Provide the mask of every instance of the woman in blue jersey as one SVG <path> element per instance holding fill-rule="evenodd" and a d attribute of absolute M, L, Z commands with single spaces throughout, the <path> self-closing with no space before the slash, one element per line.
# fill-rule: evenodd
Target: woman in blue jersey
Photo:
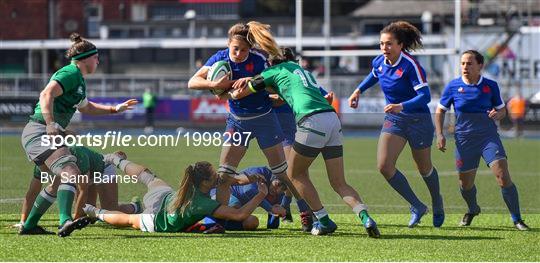
<path fill-rule="evenodd" d="M 234 176 L 237 168 L 246 151 L 250 139 L 256 138 L 259 146 L 267 158 L 270 168 L 274 174 L 291 186 L 286 176 L 287 164 L 282 146 L 283 136 L 278 120 L 272 109 L 272 103 L 267 92 L 260 92 L 237 100 L 229 98 L 228 102 L 230 110 L 226 123 L 226 138 L 231 135 L 235 138 L 241 138 L 241 145 L 232 144 L 223 146 L 220 159 L 220 166 L 218 170 L 219 176 L 228 175 Z M 267 67 L 266 58 L 252 49 L 252 45 L 248 37 L 250 23 L 244 24 L 240 23 L 233 25 L 228 32 L 228 48 L 215 53 L 205 64 L 190 80 L 188 84 L 189 89 L 205 90 L 218 89 L 229 89 L 234 85 L 243 85 L 250 78 L 260 73 Z M 210 81 L 206 79 L 210 67 L 216 62 L 226 60 L 230 65 L 232 70 L 230 80 L 224 77 L 216 81 Z M 229 188 L 232 181 L 223 176 L 224 182 L 218 186 L 217 200 L 224 204 L 228 203 Z"/>
<path fill-rule="evenodd" d="M 432 165 L 430 148 L 432 144 L 434 129 L 429 110 L 427 106 L 431 98 L 425 72 L 421 66 L 408 52 L 422 47 L 421 35 L 417 28 L 405 21 L 398 21 L 390 24 L 383 29 L 380 35 L 380 48 L 383 54 L 373 59 L 371 72 L 358 86 L 349 99 L 349 107 L 357 108 L 360 94 L 378 82 L 385 96 L 387 104 L 384 109 L 385 118 L 379 139 L 377 157 L 377 165 L 380 172 L 388 182 L 411 206 L 411 217 L 408 226 L 413 228 L 427 212 L 427 206 L 420 201 L 414 193 L 405 177 L 396 167 L 396 161 L 408 141 L 416 165 L 431 194 L 433 210 L 433 226 L 440 227 L 444 221 L 444 213 L 442 197 L 440 194 L 437 170 Z"/>
<path fill-rule="evenodd" d="M 249 167 L 239 172 L 247 177 L 259 177 L 268 187 L 268 193 L 263 201 L 258 205 L 268 213 L 267 229 L 275 229 L 279 227 L 279 217 L 285 216 L 286 210 L 280 204 L 281 201 L 287 188 L 285 184 L 273 174 L 269 168 L 264 166 L 258 167 Z M 259 192 L 257 182 L 248 184 L 231 186 L 231 194 L 228 206 L 236 208 L 239 208 L 251 201 Z M 259 223 L 258 219 L 254 216 L 250 216 L 245 221 L 221 220 L 210 218 L 206 218 L 200 223 L 206 230 L 218 222 L 222 226 L 227 230 L 254 230 L 258 227 Z M 216 189 L 211 189 L 210 196 L 215 200 L 216 193 Z"/>
<path fill-rule="evenodd" d="M 455 152 L 456 166 L 459 176 L 461 194 L 468 206 L 468 211 L 464 216 L 460 224 L 464 226 L 470 225 L 474 217 L 480 213 L 480 208 L 477 202 L 476 195 L 477 190 L 474 182 L 480 158 L 483 158 L 494 174 L 500 187 L 503 198 L 510 212 L 512 221 L 518 230 L 529 230 L 528 226 L 523 222 L 520 212 L 518 194 L 516 187 L 512 181 L 508 169 L 508 163 L 504 148 L 497 132 L 495 121 L 499 121 L 506 116 L 505 104 L 501 97 L 499 88 L 496 82 L 481 76 L 484 60 L 483 56 L 475 50 L 468 50 L 461 55 L 461 76 L 453 80 L 446 86 L 437 109 L 436 120 L 437 148 L 444 152 L 446 148 L 446 141 L 443 131 L 445 113 L 453 104 L 456 116 L 455 135 L 456 148 Z"/>

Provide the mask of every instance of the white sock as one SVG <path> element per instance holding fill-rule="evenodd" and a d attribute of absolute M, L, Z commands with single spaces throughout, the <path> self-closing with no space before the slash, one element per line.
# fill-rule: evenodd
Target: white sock
<path fill-rule="evenodd" d="M 368 209 L 367 205 L 363 204 L 359 204 L 357 205 L 352 209 L 356 216 L 357 215 L 362 211 L 365 210 L 367 211 Z"/>
<path fill-rule="evenodd" d="M 138 182 L 139 182 L 147 186 L 148 186 L 150 182 L 151 182 L 155 179 L 155 175 L 148 170 L 145 170 L 139 174 L 137 178 L 138 178 Z"/>
<path fill-rule="evenodd" d="M 121 171 L 125 172 L 126 168 L 131 162 L 131 161 L 123 159 L 121 159 L 118 164 L 117 166 Z"/>
<path fill-rule="evenodd" d="M 320 219 L 326 216 L 328 216 L 328 213 L 324 207 L 323 208 L 317 211 L 312 212 L 314 213 L 314 215 L 318 218 L 316 219 Z"/>

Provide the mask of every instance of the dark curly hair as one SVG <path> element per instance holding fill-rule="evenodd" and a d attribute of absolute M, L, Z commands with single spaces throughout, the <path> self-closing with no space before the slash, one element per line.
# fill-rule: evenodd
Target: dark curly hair
<path fill-rule="evenodd" d="M 403 50 L 409 52 L 423 47 L 422 41 L 422 37 L 420 31 L 413 25 L 408 22 L 404 21 L 396 21 L 391 23 L 385 27 L 381 30 L 380 34 L 386 33 L 390 33 L 397 39 L 398 43 L 403 44 Z"/>

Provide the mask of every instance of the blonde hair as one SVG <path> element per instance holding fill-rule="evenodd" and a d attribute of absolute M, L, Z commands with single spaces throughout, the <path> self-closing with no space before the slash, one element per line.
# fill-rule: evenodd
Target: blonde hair
<path fill-rule="evenodd" d="M 268 60 L 283 60 L 284 58 L 282 51 L 276 42 L 270 30 L 270 25 L 261 23 L 256 21 L 251 21 L 247 23 L 248 28 L 248 33 L 247 38 L 248 42 L 254 46 L 256 46 L 266 52 L 269 56 Z"/>
<path fill-rule="evenodd" d="M 184 176 L 181 182 L 178 190 L 173 200 L 170 204 L 168 208 L 168 212 L 172 214 L 179 209 L 182 214 L 185 210 L 191 203 L 197 189 L 204 180 L 209 180 L 214 172 L 212 165 L 208 162 L 204 161 L 201 161 L 194 164 L 188 166 L 185 170 Z"/>

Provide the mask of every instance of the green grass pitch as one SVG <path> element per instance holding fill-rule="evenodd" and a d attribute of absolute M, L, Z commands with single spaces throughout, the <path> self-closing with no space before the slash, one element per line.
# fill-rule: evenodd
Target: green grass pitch
<path fill-rule="evenodd" d="M 18 236 L 10 226 L 19 220 L 20 200 L 24 195 L 31 175 L 31 165 L 24 156 L 19 136 L 1 136 L 0 141 L 0 261 L 406 261 L 540 261 L 540 144 L 540 140 L 503 140 L 509 159 L 511 176 L 518 187 L 523 218 L 533 231 L 521 232 L 514 229 L 494 177 L 482 162 L 476 180 L 479 202 L 483 212 L 469 228 L 457 227 L 458 223 L 466 209 L 459 192 L 457 177 L 454 170 L 453 141 L 449 142 L 449 150 L 443 154 L 433 149 L 433 161 L 439 171 L 441 188 L 445 203 L 447 218 L 442 228 L 434 229 L 431 224 L 431 214 L 427 215 L 419 227 L 412 229 L 405 227 L 409 219 L 407 203 L 394 192 L 376 170 L 376 138 L 345 138 L 345 165 L 347 181 L 358 191 L 370 208 L 370 213 L 378 223 L 382 235 L 380 239 L 368 239 L 359 222 L 330 187 L 321 158 L 316 161 L 310 170 L 311 176 L 325 205 L 338 225 L 337 232 L 329 236 L 315 237 L 301 232 L 298 213 L 293 210 L 294 223 L 271 231 L 265 229 L 266 218 L 261 209 L 256 210 L 262 227 L 259 231 L 245 232 L 229 231 L 225 234 L 211 235 L 177 233 L 173 234 L 151 234 L 129 229 L 115 229 L 99 223 L 63 239 L 56 236 Z M 123 149 L 133 161 L 147 166 L 176 189 L 184 166 L 199 160 L 207 160 L 217 165 L 220 147 L 188 147 L 184 145 L 176 147 L 152 147 Z M 403 171 L 415 191 L 423 202 L 430 204 L 429 193 L 415 168 L 408 146 L 398 161 L 399 170 Z M 251 147 L 239 168 L 267 163 L 253 141 Z M 145 194 L 142 185 L 120 185 L 120 201 L 128 201 L 132 196 Z M 41 224 L 51 231 L 57 227 L 56 206 L 53 206 Z M 110 147 L 107 151 L 117 150 Z"/>

